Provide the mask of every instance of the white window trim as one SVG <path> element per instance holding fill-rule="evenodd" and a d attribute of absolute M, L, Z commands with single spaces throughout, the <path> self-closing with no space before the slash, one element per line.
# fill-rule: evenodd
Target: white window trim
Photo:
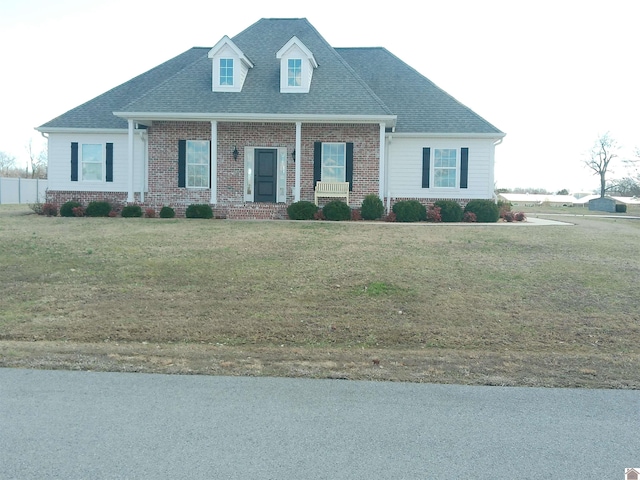
<path fill-rule="evenodd" d="M 430 154 L 431 155 L 430 164 L 430 175 L 432 186 L 429 188 L 439 190 L 445 190 L 449 191 L 460 188 L 460 172 L 461 152 L 461 148 L 453 148 L 449 147 L 433 148 L 432 146 Z M 436 167 L 435 164 L 435 154 L 436 150 L 454 150 L 456 153 L 456 163 L 455 167 Z M 455 177 L 454 186 L 436 186 L 436 170 L 452 170 L 455 168 Z"/>
<path fill-rule="evenodd" d="M 78 162 L 78 177 L 82 182 L 98 184 L 96 183 L 106 183 L 106 144 L 102 143 L 79 143 Z M 84 178 L 84 145 L 99 145 L 101 152 L 101 179 L 97 180 L 89 180 Z M 86 162 L 96 164 L 99 162 Z"/>
<path fill-rule="evenodd" d="M 231 57 L 220 57 L 218 60 L 218 85 L 222 88 L 227 88 L 225 87 L 234 88 L 236 81 L 236 59 Z M 231 61 L 231 69 L 232 73 L 231 78 L 231 83 L 222 84 L 223 75 L 222 74 L 222 70 L 223 68 L 221 64 L 223 60 L 229 62 L 227 61 Z M 224 68 L 229 68 L 228 66 Z"/>
<path fill-rule="evenodd" d="M 344 182 L 346 181 L 347 159 L 346 142 L 322 142 L 321 151 L 321 181 L 327 181 L 323 179 L 324 173 L 324 168 L 325 154 L 324 145 L 342 145 L 343 147 L 344 156 L 343 175 L 343 179 L 340 181 Z"/>
<path fill-rule="evenodd" d="M 211 143 L 207 140 L 186 140 L 185 153 L 185 187 L 189 189 L 206 189 L 210 188 L 211 178 Z M 206 186 L 195 186 L 189 185 L 189 142 L 203 142 L 207 143 L 208 148 L 207 153 L 207 173 L 206 178 L 207 182 Z M 194 165 L 204 165 L 203 163 L 193 164 Z"/>

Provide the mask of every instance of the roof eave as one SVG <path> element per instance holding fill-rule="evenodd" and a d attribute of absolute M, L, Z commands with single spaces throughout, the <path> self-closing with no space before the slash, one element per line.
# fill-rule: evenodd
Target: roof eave
<path fill-rule="evenodd" d="M 456 132 L 452 133 L 448 132 L 445 133 L 441 132 L 397 132 L 397 131 L 391 134 L 397 138 L 401 137 L 412 138 L 422 137 L 421 138 L 427 137 L 440 138 L 473 138 L 496 139 L 504 138 L 507 133 L 499 132 L 483 132 L 485 133 L 471 132 L 466 133 L 462 132 Z"/>
<path fill-rule="evenodd" d="M 261 122 L 284 123 L 292 122 L 315 123 L 367 123 L 376 124 L 383 123 L 388 126 L 395 126 L 397 119 L 397 115 L 347 115 L 325 114 L 273 114 L 267 113 L 263 114 L 247 113 L 207 113 L 173 112 L 112 112 L 116 116 L 129 120 L 130 119 L 146 125 L 145 122 L 162 121 L 216 121 L 239 122 Z"/>

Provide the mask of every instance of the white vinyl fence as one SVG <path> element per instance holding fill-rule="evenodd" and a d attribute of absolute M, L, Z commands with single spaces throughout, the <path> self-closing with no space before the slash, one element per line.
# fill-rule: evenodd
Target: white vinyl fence
<path fill-rule="evenodd" d="M 0 204 L 18 204 L 44 202 L 45 201 L 47 186 L 47 179 L 38 179 L 8 178 L 0 177 Z"/>

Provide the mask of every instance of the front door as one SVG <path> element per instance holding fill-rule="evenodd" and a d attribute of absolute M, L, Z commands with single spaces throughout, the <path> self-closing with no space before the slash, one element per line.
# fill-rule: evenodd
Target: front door
<path fill-rule="evenodd" d="M 276 203 L 277 157 L 277 149 L 256 149 L 255 154 L 255 167 L 254 196 L 254 202 L 267 202 Z"/>

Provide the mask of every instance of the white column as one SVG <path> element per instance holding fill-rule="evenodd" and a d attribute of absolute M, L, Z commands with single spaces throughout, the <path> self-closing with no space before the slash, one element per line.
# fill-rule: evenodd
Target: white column
<path fill-rule="evenodd" d="M 128 176 L 129 174 L 128 183 L 128 189 L 127 202 L 132 203 L 134 200 L 134 179 L 133 181 L 134 173 L 134 123 L 132 119 L 129 119 L 128 122 L 128 166 Z"/>
<path fill-rule="evenodd" d="M 384 194 L 386 185 L 385 181 L 386 177 L 385 173 L 386 169 L 385 154 L 386 150 L 385 143 L 385 133 L 386 127 L 385 123 L 380 123 L 379 142 L 379 197 L 384 200 Z"/>
<path fill-rule="evenodd" d="M 296 122 L 295 145 L 295 175 L 294 198 L 294 202 L 300 201 L 301 179 L 301 128 L 302 122 Z"/>
<path fill-rule="evenodd" d="M 217 121 L 211 121 L 211 177 L 210 181 L 211 185 L 211 194 L 210 203 L 215 205 L 217 202 Z"/>

